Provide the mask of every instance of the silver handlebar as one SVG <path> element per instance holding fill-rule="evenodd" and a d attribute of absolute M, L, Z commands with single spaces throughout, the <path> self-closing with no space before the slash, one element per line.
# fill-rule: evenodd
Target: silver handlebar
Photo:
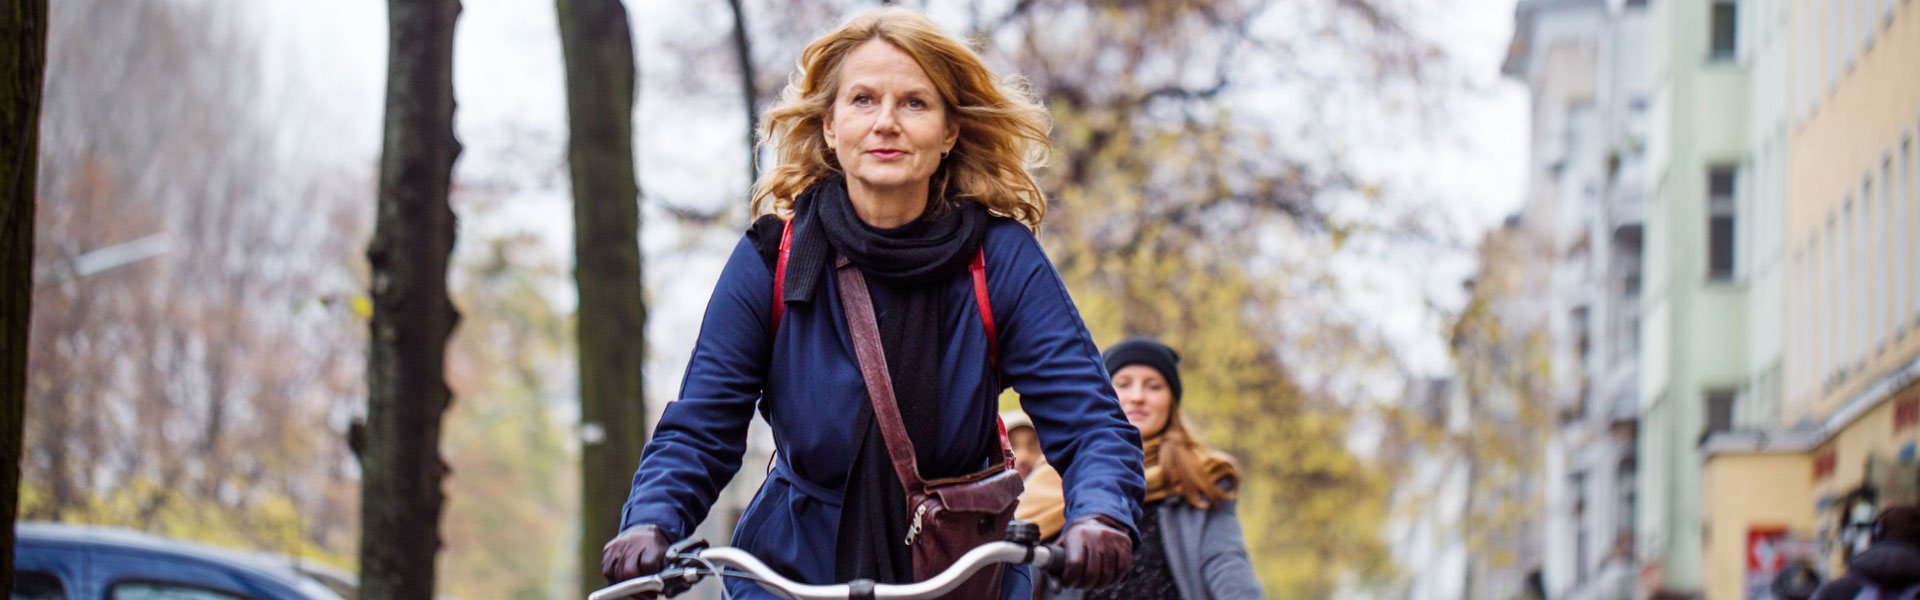
<path fill-rule="evenodd" d="M 937 597 L 953 590 L 982 568 L 995 564 L 1029 564 L 1043 568 L 1053 560 L 1055 548 L 1043 545 L 1027 545 L 1004 541 L 988 543 L 971 550 L 943 572 L 925 581 L 909 584 L 879 584 L 874 586 L 873 598 L 884 600 L 918 600 Z M 699 561 L 720 569 L 735 568 L 745 572 L 748 578 L 800 600 L 829 600 L 850 598 L 852 588 L 849 584 L 819 585 L 804 584 L 787 579 L 744 550 L 728 547 L 715 547 L 698 552 Z M 587 600 L 616 600 L 663 590 L 667 581 L 678 578 L 690 583 L 713 573 L 702 566 L 666 574 L 631 579 L 593 592 Z"/>

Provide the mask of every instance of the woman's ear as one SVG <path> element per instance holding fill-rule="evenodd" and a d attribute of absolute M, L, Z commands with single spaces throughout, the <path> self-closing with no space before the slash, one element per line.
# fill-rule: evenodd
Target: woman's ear
<path fill-rule="evenodd" d="M 821 125 L 823 138 L 828 147 L 829 154 L 831 154 L 835 145 L 836 136 L 833 126 L 833 116 L 830 110 L 821 117 L 822 121 Z"/>
<path fill-rule="evenodd" d="M 947 135 L 945 139 L 946 150 L 943 151 L 943 155 L 950 152 L 956 147 L 959 134 L 959 128 L 958 124 L 949 120 Z"/>

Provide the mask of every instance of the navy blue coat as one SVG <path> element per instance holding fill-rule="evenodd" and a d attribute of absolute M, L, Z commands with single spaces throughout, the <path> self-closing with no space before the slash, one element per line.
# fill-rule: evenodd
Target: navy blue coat
<path fill-rule="evenodd" d="M 668 405 L 643 453 L 622 517 L 622 530 L 642 523 L 658 526 L 671 539 L 683 539 L 704 518 L 718 494 L 741 465 L 748 425 L 756 409 L 769 423 L 779 449 L 778 462 L 739 522 L 732 544 L 746 550 L 788 576 L 805 583 L 832 584 L 842 493 L 857 447 L 856 415 L 868 401 L 831 273 L 824 275 L 811 303 L 789 303 L 776 336 L 770 334 L 773 275 L 749 239 L 743 238 L 734 250 L 711 297 L 678 400 Z M 1138 432 L 1124 418 L 1097 350 L 1059 275 L 1030 231 L 1016 221 L 995 217 L 984 240 L 990 298 L 1001 345 L 1002 371 L 1033 421 L 1048 460 L 1063 473 L 1067 519 L 1103 514 L 1133 529 L 1145 484 Z M 949 331 L 941 351 L 941 448 L 973 445 L 994 423 L 1000 389 L 988 363 L 988 343 L 966 270 L 951 280 L 945 320 Z M 1009 574 L 1006 598 L 1025 597 L 1029 579 L 1024 567 Z M 744 598 L 764 595 L 758 586 L 736 581 L 728 586 Z"/>

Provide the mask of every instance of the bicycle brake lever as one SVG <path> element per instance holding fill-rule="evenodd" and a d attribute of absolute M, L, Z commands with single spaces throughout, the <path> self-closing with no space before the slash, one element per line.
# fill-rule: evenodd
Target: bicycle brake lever
<path fill-rule="evenodd" d="M 676 567 L 660 572 L 662 590 L 658 593 L 657 598 L 670 598 L 678 596 L 692 588 L 702 577 L 699 569 L 684 567 Z"/>
<path fill-rule="evenodd" d="M 699 552 L 710 547 L 706 541 L 697 537 L 690 537 L 669 546 L 666 551 L 667 558 L 677 560 L 693 558 Z"/>

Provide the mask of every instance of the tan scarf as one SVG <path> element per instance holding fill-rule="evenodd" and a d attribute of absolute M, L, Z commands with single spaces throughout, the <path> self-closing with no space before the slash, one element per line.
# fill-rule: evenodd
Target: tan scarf
<path fill-rule="evenodd" d="M 1024 481 L 1025 489 L 1019 499 L 1015 519 L 1031 521 L 1040 527 L 1042 540 L 1054 538 L 1066 524 L 1062 476 L 1049 464 L 1043 463 L 1036 466 Z M 1153 503 L 1174 495 L 1185 495 L 1186 490 L 1159 465 L 1163 435 L 1144 440 L 1145 476 L 1147 488 L 1145 502 Z M 1212 453 L 1205 453 L 1203 457 L 1202 471 L 1209 480 L 1216 481 L 1237 476 L 1230 460 Z"/>

